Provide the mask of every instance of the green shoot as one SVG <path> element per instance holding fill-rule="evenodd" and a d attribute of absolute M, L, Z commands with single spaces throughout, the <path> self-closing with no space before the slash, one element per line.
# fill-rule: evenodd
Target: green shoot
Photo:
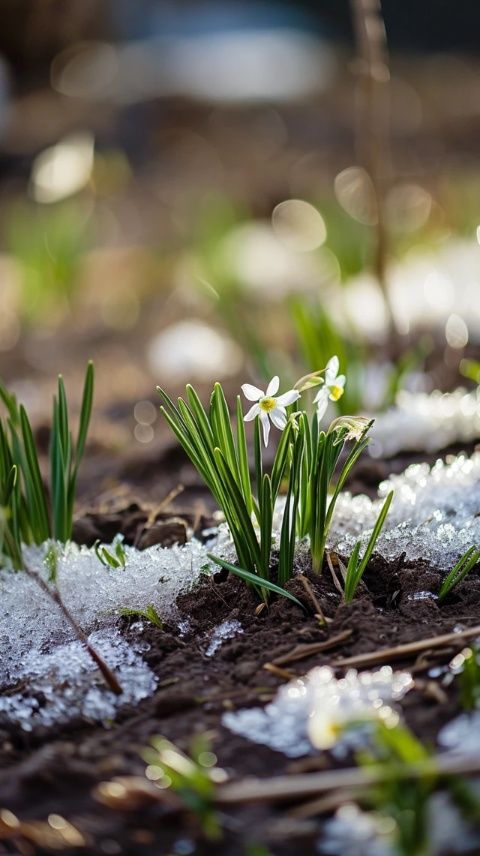
<path fill-rule="evenodd" d="M 465 649 L 453 659 L 449 666 L 456 672 L 460 669 L 458 676 L 458 683 L 461 703 L 464 710 L 471 711 L 477 708 L 480 702 L 480 665 L 478 648 L 474 647 Z"/>
<path fill-rule="evenodd" d="M 153 604 L 149 604 L 145 609 L 124 607 L 119 610 L 120 614 L 125 617 L 129 617 L 142 618 L 148 621 L 159 629 L 163 629 L 163 623 Z"/>
<path fill-rule="evenodd" d="M 93 546 L 98 559 L 105 567 L 109 567 L 114 569 L 125 568 L 126 562 L 126 552 L 121 540 L 116 539 L 113 543 L 113 552 L 108 549 L 105 545 L 101 545 L 98 539 Z"/>
<path fill-rule="evenodd" d="M 461 374 L 465 377 L 475 382 L 476 384 L 480 384 L 480 362 L 476 360 L 465 358 L 461 360 L 459 369 Z"/>
<path fill-rule="evenodd" d="M 90 218 L 86 220 L 83 209 L 76 200 L 69 200 L 52 206 L 42 206 L 20 203 L 14 204 L 5 224 L 5 239 L 8 251 L 15 259 L 20 273 L 20 311 L 23 319 L 33 325 L 55 320 L 60 321 L 72 304 L 83 254 L 90 243 Z"/>
<path fill-rule="evenodd" d="M 57 579 L 58 565 L 58 553 L 57 546 L 53 541 L 48 547 L 47 551 L 44 558 L 44 564 L 48 571 L 48 582 L 51 583 L 56 584 Z"/>
<path fill-rule="evenodd" d="M 480 558 L 480 551 L 475 546 L 471 546 L 461 557 L 449 573 L 441 585 L 438 597 L 439 602 L 442 602 L 455 586 L 461 582 L 475 566 L 478 562 Z"/>
<path fill-rule="evenodd" d="M 373 422 L 361 418 L 341 417 L 333 422 L 327 432 L 319 431 L 315 415 L 310 426 L 305 413 L 299 417 L 300 429 L 304 438 L 304 450 L 300 483 L 298 526 L 300 537 L 310 536 L 313 569 L 317 572 L 321 571 L 323 563 L 326 543 L 337 499 L 349 474 L 368 443 L 367 434 Z M 344 463 L 336 480 L 335 489 L 329 494 L 340 457 L 346 443 L 353 439 L 353 446 Z"/>
<path fill-rule="evenodd" d="M 364 345 L 360 343 L 358 337 L 341 333 L 324 306 L 317 302 L 313 307 L 304 298 L 296 297 L 290 301 L 290 307 L 300 350 L 306 365 L 312 370 L 317 366 L 326 365 L 329 357 L 332 353 L 338 355 L 342 366 L 349 365 L 349 386 L 344 395 L 339 401 L 337 405 L 339 413 L 346 414 L 360 411 L 362 403 L 362 396 L 360 391 L 361 375 L 365 361 L 365 350 Z"/>
<path fill-rule="evenodd" d="M 346 570 L 344 597 L 345 602 L 351 602 L 355 596 L 358 585 L 363 576 L 382 530 L 394 495 L 392 490 L 387 496 L 385 501 L 379 514 L 363 556 L 360 560 L 360 554 L 361 541 L 357 542 L 350 557 Z"/>
<path fill-rule="evenodd" d="M 57 394 L 54 399 L 51 436 L 49 453 L 50 469 L 50 485 L 46 488 L 40 471 L 39 457 L 28 415 L 23 405 L 18 405 L 16 397 L 0 382 L 0 397 L 7 411 L 6 417 L 0 420 L 0 506 L 6 509 L 6 522 L 0 542 L 1 554 L 9 558 L 15 568 L 21 568 L 21 544 L 40 543 L 52 539 L 65 543 L 71 537 L 78 470 L 84 451 L 92 409 L 94 378 L 93 364 L 89 362 L 86 372 L 77 438 L 74 443 L 69 421 L 68 407 L 63 379 L 59 376 Z"/>
<path fill-rule="evenodd" d="M 357 762 L 368 773 L 381 772 L 378 783 L 366 785 L 357 798 L 387 820 L 385 836 L 388 851 L 403 856 L 424 856 L 433 852 L 430 836 L 432 813 L 431 799 L 440 786 L 446 790 L 466 821 L 474 825 L 478 824 L 479 804 L 477 796 L 462 774 L 442 773 L 440 765 L 443 756 L 433 757 L 430 751 L 405 725 L 399 724 L 390 728 L 384 723 L 378 723 L 372 738 L 370 750 L 357 753 Z"/>
<path fill-rule="evenodd" d="M 341 327 L 328 310 L 327 306 L 317 301 L 313 305 L 300 296 L 290 300 L 290 308 L 293 319 L 297 341 L 305 364 L 312 369 L 317 366 L 326 364 L 329 354 L 338 354 L 341 366 L 349 366 L 349 384 L 344 396 L 340 398 L 336 404 L 337 412 L 341 414 L 358 413 L 365 405 L 365 369 L 369 356 L 366 344 L 355 328 L 350 325 Z M 394 404 L 398 392 L 407 376 L 423 362 L 431 346 L 425 336 L 419 344 L 404 351 L 388 371 L 379 391 L 377 409 L 383 410 Z"/>
<path fill-rule="evenodd" d="M 204 738 L 198 737 L 192 742 L 191 757 L 188 756 L 172 743 L 162 737 L 153 737 L 150 746 L 143 750 L 142 757 L 148 765 L 146 773 L 149 779 L 156 781 L 160 786 L 173 792 L 184 809 L 191 812 L 199 818 L 204 833 L 211 841 L 221 837 L 221 829 L 214 808 L 216 785 L 226 780 L 226 773 L 215 765 L 217 760 Z"/>

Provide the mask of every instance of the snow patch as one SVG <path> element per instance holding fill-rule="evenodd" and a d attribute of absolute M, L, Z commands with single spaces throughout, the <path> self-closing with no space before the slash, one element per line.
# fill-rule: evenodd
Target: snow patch
<path fill-rule="evenodd" d="M 410 465 L 401 475 L 393 475 L 379 486 L 379 499 L 373 501 L 363 495 L 353 497 L 348 493 L 341 494 L 336 505 L 328 546 L 348 556 L 357 538 L 367 541 L 386 495 L 392 490 L 395 494 L 384 528 L 377 544 L 376 551 L 387 560 L 397 558 L 404 552 L 408 561 L 422 559 L 441 570 L 449 570 L 470 545 L 480 545 L 480 452 L 469 457 L 464 454 L 448 457 L 446 462 L 438 460 L 431 469 L 427 463 Z"/>
<path fill-rule="evenodd" d="M 114 718 L 118 709 L 129 704 L 136 704 L 153 693 L 158 680 L 144 661 L 138 646 L 131 646 L 114 628 L 91 633 L 89 640 L 116 675 L 123 692 L 119 697 L 106 687 L 104 680 L 84 646 L 78 640 L 58 646 L 48 654 L 32 648 L 17 671 L 17 688 L 0 698 L 0 721 L 4 716 L 8 721 L 17 723 L 27 732 L 40 725 L 48 727 L 69 722 L 77 717 L 105 723 Z"/>
<path fill-rule="evenodd" d="M 179 594 L 190 589 L 204 571 L 212 568 L 206 553 L 212 548 L 194 539 L 185 545 L 166 548 L 155 546 L 143 551 L 125 547 L 126 567 L 116 569 L 106 568 L 99 561 L 94 550 L 72 544 L 58 545 L 57 585 L 64 604 L 118 678 L 124 692 L 118 698 L 108 688 L 85 648 L 75 637 L 72 629 L 60 610 L 28 574 L 7 569 L 0 570 L 0 595 L 2 606 L 0 630 L 0 716 L 29 729 L 39 725 L 50 726 L 80 716 L 102 722 L 112 719 L 120 706 L 136 703 L 155 691 L 156 679 L 141 656 L 144 646 L 139 639 L 131 646 L 115 627 L 122 607 L 145 610 L 151 603 L 162 618 L 176 618 L 175 601 Z M 48 545 L 25 548 L 25 557 L 31 570 L 46 580 L 47 574 L 44 559 Z M 222 535 L 226 547 L 227 537 Z"/>
<path fill-rule="evenodd" d="M 364 744 L 369 732 L 368 720 L 383 718 L 390 719 L 394 714 L 388 704 L 402 698 L 414 684 L 409 672 L 395 672 L 387 665 L 377 670 L 358 673 L 355 669 L 348 670 L 344 677 L 336 678 L 333 670 L 328 667 L 314 668 L 304 677 L 293 681 L 280 688 L 274 700 L 264 708 L 252 708 L 224 714 L 222 722 L 230 730 L 254 742 L 267 746 L 292 758 L 310 754 L 314 748 L 331 748 L 336 755 L 343 756 L 350 750 Z M 363 724 L 345 731 L 344 727 L 355 721 L 361 720 Z"/>
<path fill-rule="evenodd" d="M 237 620 L 228 620 L 223 622 L 212 632 L 208 647 L 205 653 L 206 657 L 212 657 L 223 644 L 227 640 L 232 638 L 244 632 L 241 623 Z"/>

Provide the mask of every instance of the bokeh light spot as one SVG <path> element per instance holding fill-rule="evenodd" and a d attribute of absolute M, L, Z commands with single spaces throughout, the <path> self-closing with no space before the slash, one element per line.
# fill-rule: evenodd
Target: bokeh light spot
<path fill-rule="evenodd" d="M 325 223 L 319 211 L 310 203 L 297 199 L 290 199 L 282 202 L 275 207 L 272 214 L 272 224 L 275 234 L 286 246 L 295 251 L 305 252 L 313 250 L 321 246 L 325 241 L 327 234 Z"/>

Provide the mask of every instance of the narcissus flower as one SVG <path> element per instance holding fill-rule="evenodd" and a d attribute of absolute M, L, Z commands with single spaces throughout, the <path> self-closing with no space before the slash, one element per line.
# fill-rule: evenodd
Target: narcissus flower
<path fill-rule="evenodd" d="M 300 398 L 300 393 L 296 390 L 290 390 L 280 396 L 276 395 L 280 384 L 279 377 L 275 376 L 270 382 L 265 392 L 250 384 L 242 384 L 242 390 L 246 398 L 255 403 L 244 417 L 244 421 L 248 422 L 259 416 L 262 424 L 264 444 L 268 445 L 270 426 L 270 420 L 279 430 L 283 431 L 287 423 L 286 407 Z"/>
<path fill-rule="evenodd" d="M 339 360 L 337 356 L 333 356 L 326 365 L 324 382 L 313 401 L 317 404 L 317 414 L 318 420 L 321 420 L 328 406 L 328 400 L 337 401 L 343 396 L 346 379 L 345 375 L 339 375 Z"/>

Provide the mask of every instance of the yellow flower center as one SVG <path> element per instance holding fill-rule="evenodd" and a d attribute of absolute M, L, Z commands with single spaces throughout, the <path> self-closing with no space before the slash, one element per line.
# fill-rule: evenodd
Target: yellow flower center
<path fill-rule="evenodd" d="M 344 391 L 343 387 L 333 385 L 329 387 L 329 389 L 332 400 L 337 401 L 341 398 L 344 392 Z"/>
<path fill-rule="evenodd" d="M 260 409 L 267 413 L 268 413 L 274 410 L 276 406 L 276 399 L 271 397 L 263 397 L 259 402 Z"/>
<path fill-rule="evenodd" d="M 330 719 L 325 719 L 321 717 L 313 717 L 309 725 L 309 733 L 313 744 L 320 749 L 328 749 L 333 747 L 337 741 L 342 731 L 340 724 L 335 722 Z"/>

